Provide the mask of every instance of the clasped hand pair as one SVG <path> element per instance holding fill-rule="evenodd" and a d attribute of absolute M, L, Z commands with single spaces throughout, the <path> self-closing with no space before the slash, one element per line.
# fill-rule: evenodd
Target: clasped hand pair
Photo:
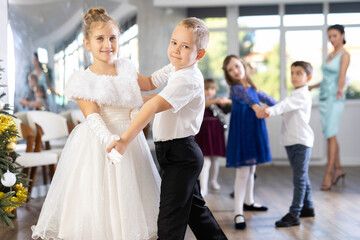
<path fill-rule="evenodd" d="M 123 139 L 121 138 L 118 140 L 112 140 L 109 145 L 108 145 L 106 149 L 108 156 L 108 160 L 112 162 L 113 163 L 117 163 L 113 161 L 111 161 L 112 156 L 113 157 L 122 159 L 122 157 L 126 150 L 127 146 L 127 145 Z"/>
<path fill-rule="evenodd" d="M 256 112 L 256 117 L 260 119 L 266 118 L 270 116 L 270 114 L 268 110 L 267 111 L 268 106 L 263 106 L 259 108 Z"/>

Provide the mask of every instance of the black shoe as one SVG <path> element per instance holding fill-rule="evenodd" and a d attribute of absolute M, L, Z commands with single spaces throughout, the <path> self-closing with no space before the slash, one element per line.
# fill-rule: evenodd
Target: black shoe
<path fill-rule="evenodd" d="M 235 224 L 235 228 L 241 230 L 245 229 L 246 228 L 246 224 L 245 219 L 244 220 L 244 222 L 238 223 L 236 222 L 236 218 L 238 217 L 242 217 L 244 218 L 244 216 L 239 214 L 235 216 L 234 220 Z"/>
<path fill-rule="evenodd" d="M 314 217 L 315 215 L 314 208 L 302 208 L 300 215 L 300 217 Z"/>
<path fill-rule="evenodd" d="M 267 211 L 268 209 L 267 207 L 263 206 L 258 207 L 254 206 L 254 203 L 250 205 L 245 204 L 243 205 L 243 209 L 246 211 Z"/>
<path fill-rule="evenodd" d="M 280 220 L 275 222 L 276 227 L 287 227 L 296 226 L 300 225 L 300 222 L 298 217 L 297 217 L 292 213 L 288 213 Z"/>
<path fill-rule="evenodd" d="M 231 198 L 234 198 L 234 191 L 229 194 Z"/>

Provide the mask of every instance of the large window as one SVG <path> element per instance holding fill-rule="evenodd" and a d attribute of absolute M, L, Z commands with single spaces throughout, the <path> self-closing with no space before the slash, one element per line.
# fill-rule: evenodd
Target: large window
<path fill-rule="evenodd" d="M 347 27 L 345 28 L 346 40 L 347 42 L 345 46 L 346 50 L 350 53 L 351 57 L 350 64 L 347 72 L 346 81 L 347 86 L 348 86 L 346 94 L 347 99 L 360 99 L 360 77 L 359 73 L 360 65 L 360 43 L 359 39 L 360 33 L 360 27 Z"/>
<path fill-rule="evenodd" d="M 278 14 L 278 6 L 269 6 L 262 7 L 254 6 L 243 6 L 239 8 L 239 17 L 236 19 L 239 27 L 238 37 L 239 45 L 239 56 L 248 62 L 252 69 L 252 78 L 257 87 L 278 100 L 280 99 L 280 32 L 279 28 L 280 24 L 280 17 Z"/>
<path fill-rule="evenodd" d="M 322 39 L 323 35 L 321 30 L 293 30 L 291 31 L 287 31 L 285 35 L 286 49 L 286 87 L 288 95 L 292 89 L 293 91 L 293 86 L 291 82 L 290 69 L 291 64 L 295 61 L 306 61 L 310 63 L 313 67 L 313 77 L 310 84 L 314 84 L 320 82 L 322 78 L 322 73 L 321 69 L 322 61 Z M 318 89 L 311 92 L 314 95 L 318 95 Z"/>
<path fill-rule="evenodd" d="M 227 35 L 224 27 L 227 25 L 227 18 L 205 18 L 204 20 L 210 30 L 210 35 L 208 47 L 207 46 L 205 57 L 200 61 L 198 65 L 204 76 L 204 78 L 212 78 L 216 81 L 218 88 L 218 95 L 223 96 L 228 95 L 228 88 L 226 83 L 224 79 L 224 75 L 222 69 L 222 65 L 223 61 L 226 56 L 227 52 Z"/>
<path fill-rule="evenodd" d="M 253 30 L 241 31 L 239 32 L 240 52 L 240 57 L 244 58 L 252 67 L 254 69 L 252 77 L 258 88 L 277 99 L 278 101 L 280 98 L 280 58 L 279 54 L 280 32 L 279 30 L 274 29 L 272 30 Z"/>
<path fill-rule="evenodd" d="M 54 71 L 55 87 L 55 91 L 60 94 L 56 96 L 56 103 L 60 105 L 65 105 L 67 102 L 64 93 L 66 83 L 70 76 L 76 71 L 81 69 L 85 69 L 86 62 L 84 57 L 85 55 L 85 48 L 83 44 L 83 33 L 80 33 L 75 40 L 74 40 L 63 50 L 61 50 L 54 55 Z"/>
<path fill-rule="evenodd" d="M 130 59 L 134 65 L 135 65 L 137 70 L 139 70 L 139 59 L 138 52 L 139 54 L 138 45 L 138 26 L 136 23 L 136 17 L 133 17 L 128 21 L 123 24 L 122 25 L 121 30 L 123 31 L 120 36 L 119 41 L 119 56 L 121 57 Z"/>
<path fill-rule="evenodd" d="M 263 6 L 256 5 L 246 6 L 242 6 L 238 7 L 239 15 L 237 19 L 239 49 L 238 47 L 239 55 L 251 64 L 255 69 L 253 79 L 259 88 L 268 93 L 278 100 L 287 96 L 293 88 L 290 77 L 290 66 L 292 62 L 300 60 L 307 61 L 311 63 L 314 69 L 313 74 L 312 84 L 319 83 L 322 79 L 322 72 L 321 68 L 326 53 L 332 51 L 332 47 L 330 43 L 324 45 L 327 41 L 327 35 L 326 30 L 327 26 L 334 24 L 344 24 L 347 43 L 344 47 L 351 53 L 351 61 L 346 80 L 348 85 L 347 94 L 347 99 L 360 99 L 360 78 L 357 71 L 360 67 L 360 43 L 357 36 L 360 36 L 360 3 L 354 2 L 347 3 L 320 3 L 298 4 L 269 5 Z M 312 94 L 315 99 L 318 94 L 318 90 L 313 90 Z M 329 13 L 324 15 L 324 9 L 328 9 Z M 326 26 L 323 25 L 327 22 Z"/>

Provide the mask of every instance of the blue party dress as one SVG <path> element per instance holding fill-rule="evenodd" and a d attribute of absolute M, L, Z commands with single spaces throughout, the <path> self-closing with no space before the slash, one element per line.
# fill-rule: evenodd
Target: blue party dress
<path fill-rule="evenodd" d="M 338 134 L 339 125 L 342 113 L 344 108 L 345 102 L 345 97 L 338 100 L 336 94 L 338 87 L 338 81 L 340 70 L 341 57 L 346 51 L 342 51 L 332 59 L 328 62 L 324 62 L 322 67 L 323 73 L 323 79 L 320 86 L 319 105 L 320 116 L 324 134 L 327 139 L 334 136 Z"/>
<path fill-rule="evenodd" d="M 231 87 L 232 110 L 231 114 L 227 149 L 226 156 L 227 160 L 226 167 L 234 167 L 249 166 L 272 161 L 271 155 L 267 131 L 265 121 L 264 119 L 258 119 L 254 111 L 251 107 L 251 105 L 262 102 L 270 106 L 276 104 L 276 101 L 270 96 L 259 90 L 257 91 L 251 87 L 246 89 L 240 84 L 236 84 Z"/>

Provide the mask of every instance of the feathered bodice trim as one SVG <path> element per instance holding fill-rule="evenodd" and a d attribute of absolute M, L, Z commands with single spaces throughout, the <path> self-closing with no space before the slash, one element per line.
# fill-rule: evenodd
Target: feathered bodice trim
<path fill-rule="evenodd" d="M 116 106 L 126 108 L 135 108 L 141 106 L 143 103 L 139 86 L 137 80 L 137 73 L 133 64 L 128 59 L 116 59 L 115 63 L 118 76 L 102 75 L 98 75 L 94 73 L 89 69 L 78 71 L 72 74 L 66 85 L 65 92 L 66 97 L 70 100 L 76 101 L 78 99 L 88 100 L 96 103 L 100 106 Z"/>

